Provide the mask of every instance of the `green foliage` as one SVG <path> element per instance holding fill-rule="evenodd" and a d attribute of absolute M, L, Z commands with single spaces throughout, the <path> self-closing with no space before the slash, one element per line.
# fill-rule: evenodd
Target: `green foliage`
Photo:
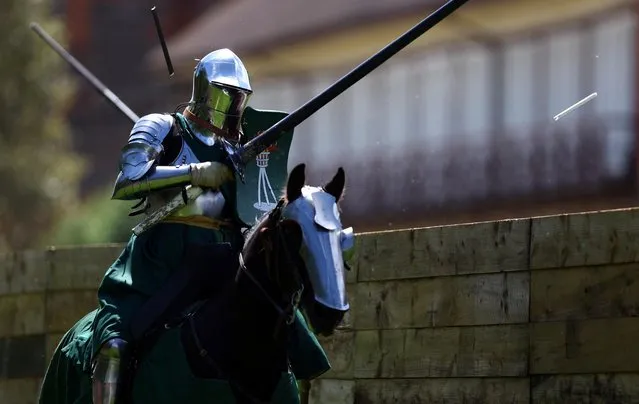
<path fill-rule="evenodd" d="M 0 184 L 3 188 L 0 194 L 0 249 L 21 249 L 31 247 L 38 241 L 40 232 L 47 229 L 55 220 L 73 209 L 77 199 L 79 181 L 84 169 L 84 161 L 71 151 L 71 136 L 66 120 L 66 110 L 74 89 L 64 61 L 29 28 L 30 21 L 36 21 L 54 37 L 59 39 L 64 36 L 62 26 L 49 16 L 49 2 L 33 0 L 3 0 L 0 4 L 0 52 L 2 59 L 0 66 L 0 107 L 2 114 L 0 121 Z"/>
<path fill-rule="evenodd" d="M 111 186 L 93 195 L 80 207 L 60 221 L 46 240 L 46 244 L 58 246 L 65 245 L 75 245 L 98 244 L 120 242 L 126 242 L 131 234 L 131 230 L 139 221 L 142 216 L 129 217 L 130 207 L 136 202 L 110 200 L 112 190 Z"/>

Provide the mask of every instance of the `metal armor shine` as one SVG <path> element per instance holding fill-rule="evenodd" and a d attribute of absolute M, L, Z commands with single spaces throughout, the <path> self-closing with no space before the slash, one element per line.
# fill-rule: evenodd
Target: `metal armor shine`
<path fill-rule="evenodd" d="M 207 54 L 196 66 L 194 71 L 192 96 L 187 109 L 201 120 L 208 123 L 222 132 L 228 140 L 240 141 L 241 132 L 241 122 L 243 113 L 252 92 L 247 70 L 237 55 L 228 49 L 220 49 Z M 213 133 L 196 131 L 198 138 L 206 144 L 211 144 Z"/>
<path fill-rule="evenodd" d="M 120 161 L 120 170 L 113 192 L 112 199 L 127 200 L 147 198 L 152 210 L 161 207 L 178 194 L 183 186 L 192 184 L 192 176 L 193 164 L 202 163 L 182 136 L 178 142 L 166 142 L 168 136 L 175 136 L 177 122 L 171 115 L 154 113 L 141 117 L 132 128 L 127 144 L 122 150 Z M 247 71 L 240 59 L 230 49 L 219 49 L 208 54 L 198 62 L 194 70 L 192 95 L 184 114 L 187 128 L 194 138 L 204 146 L 217 147 L 226 141 L 239 141 L 241 137 L 241 126 L 243 114 L 252 91 Z M 170 216 L 176 217 L 203 216 L 213 219 L 218 219 L 225 205 L 224 196 L 217 190 L 208 190 L 203 194 Z M 161 158 L 167 155 L 176 156 L 160 165 Z M 170 143 L 172 150 L 165 150 Z"/>

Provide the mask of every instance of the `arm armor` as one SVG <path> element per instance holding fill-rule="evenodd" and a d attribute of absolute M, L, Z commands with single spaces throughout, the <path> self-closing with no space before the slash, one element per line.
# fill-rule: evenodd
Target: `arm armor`
<path fill-rule="evenodd" d="M 174 119 L 171 115 L 154 113 L 144 116 L 137 121 L 131 130 L 128 142 L 122 150 L 119 165 L 120 170 L 114 188 L 112 199 L 127 200 L 145 198 L 150 192 L 173 187 L 186 185 L 190 183 L 190 165 L 174 166 L 162 166 L 157 165 L 165 151 L 163 144 L 166 137 L 172 134 Z"/>
<path fill-rule="evenodd" d="M 104 343 L 99 352 L 93 364 L 92 379 L 92 396 L 94 404 L 116 404 L 124 402 L 124 394 L 128 380 L 128 371 L 130 358 L 129 354 L 128 343 L 120 338 L 114 338 Z"/>

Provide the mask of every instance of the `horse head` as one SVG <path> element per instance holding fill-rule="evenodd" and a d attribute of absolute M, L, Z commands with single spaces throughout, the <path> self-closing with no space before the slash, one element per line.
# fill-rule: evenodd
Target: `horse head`
<path fill-rule="evenodd" d="M 277 286 L 273 301 L 288 323 L 292 322 L 297 308 L 301 309 L 314 332 L 321 335 L 330 335 L 342 320 L 349 307 L 345 284 L 345 265 L 342 252 L 352 248 L 354 239 L 352 228 L 344 229 L 342 225 L 338 206 L 344 192 L 345 184 L 345 173 L 341 167 L 331 180 L 322 187 L 305 185 L 305 164 L 295 166 L 289 175 L 284 196 L 280 200 L 276 208 L 266 215 L 254 229 L 254 234 L 258 237 L 247 237 L 247 246 L 256 245 L 251 239 L 259 239 L 259 248 L 266 256 L 269 280 Z"/>

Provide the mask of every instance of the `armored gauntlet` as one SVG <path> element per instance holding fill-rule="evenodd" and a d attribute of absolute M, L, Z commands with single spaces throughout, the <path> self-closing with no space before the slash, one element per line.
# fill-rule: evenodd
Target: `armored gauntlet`
<path fill-rule="evenodd" d="M 190 165 L 190 172 L 191 184 L 195 186 L 212 188 L 216 189 L 223 185 L 224 183 L 233 179 L 233 174 L 229 168 L 225 165 L 217 162 L 204 162 L 202 163 L 194 163 Z"/>

